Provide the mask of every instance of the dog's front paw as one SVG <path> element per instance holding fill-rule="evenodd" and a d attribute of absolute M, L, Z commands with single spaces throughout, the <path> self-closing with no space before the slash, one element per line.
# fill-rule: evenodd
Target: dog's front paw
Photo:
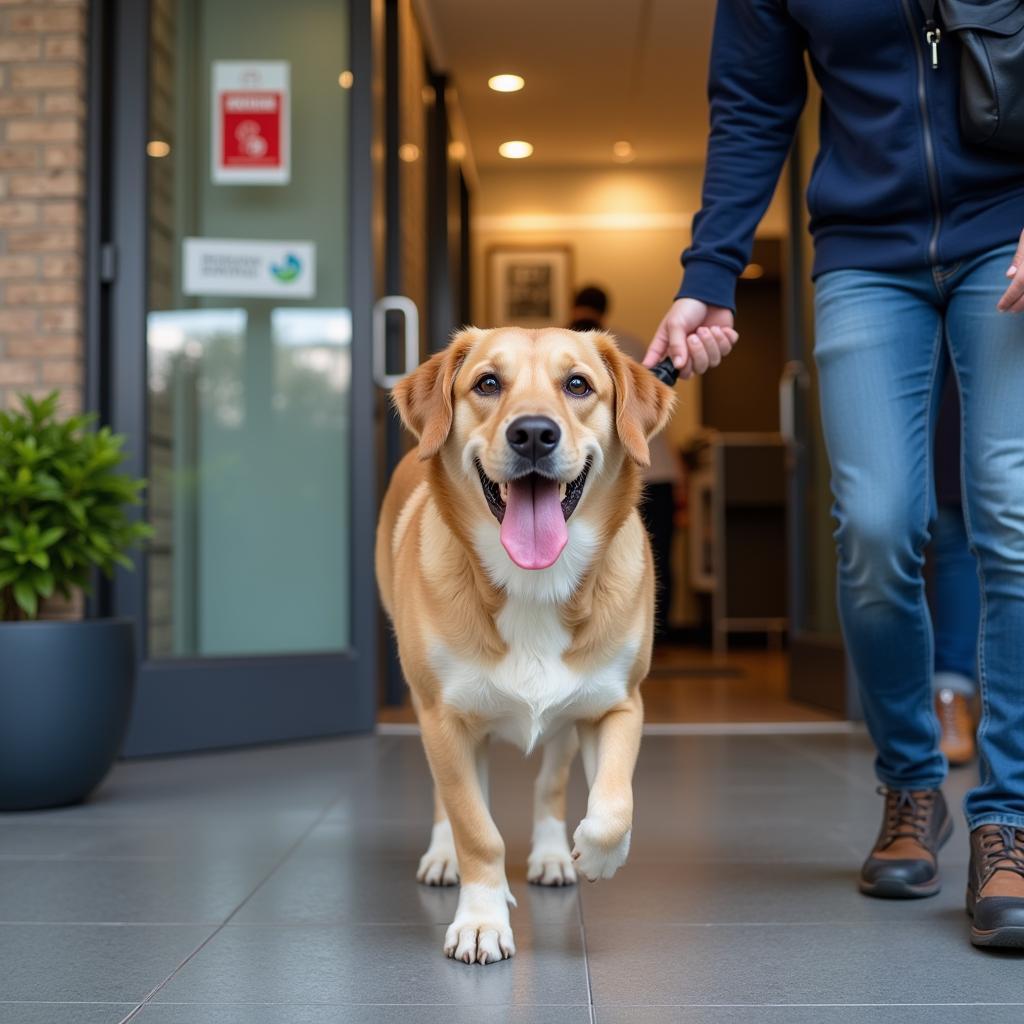
<path fill-rule="evenodd" d="M 535 821 L 532 846 L 527 865 L 527 879 L 532 883 L 547 886 L 563 886 L 576 884 L 576 874 L 566 836 L 565 823 L 552 817 L 548 817 Z"/>
<path fill-rule="evenodd" d="M 416 875 L 417 881 L 430 886 L 452 886 L 458 884 L 459 878 L 457 858 L 450 823 L 446 820 L 434 824 L 432 831 L 430 844 L 425 854 L 421 857 Z"/>
<path fill-rule="evenodd" d="M 509 918 L 508 903 L 513 901 L 507 887 L 492 887 L 480 885 L 464 885 L 461 890 L 457 914 L 446 933 L 444 948 L 446 956 L 468 964 L 477 963 L 483 965 L 512 957 L 516 953 Z"/>
<path fill-rule="evenodd" d="M 592 882 L 600 878 L 611 878 L 626 861 L 630 847 L 631 831 L 612 828 L 596 818 L 586 817 L 580 823 L 573 836 L 574 847 L 572 856 L 576 869 Z"/>

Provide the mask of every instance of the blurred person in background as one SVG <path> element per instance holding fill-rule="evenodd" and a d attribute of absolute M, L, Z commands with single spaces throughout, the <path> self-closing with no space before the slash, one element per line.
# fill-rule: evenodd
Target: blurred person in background
<path fill-rule="evenodd" d="M 666 431 L 662 431 L 650 441 L 650 466 L 643 470 L 644 491 L 639 510 L 651 540 L 657 583 L 655 639 L 664 643 L 670 636 L 669 616 L 674 593 L 673 584 L 672 551 L 675 526 L 676 496 L 683 486 L 682 466 L 672 447 Z M 646 347 L 638 338 L 606 326 L 610 303 L 607 291 L 595 285 L 586 285 L 579 290 L 574 299 L 570 329 L 582 331 L 591 330 L 610 330 L 623 350 L 638 361 L 643 359 Z"/>
<path fill-rule="evenodd" d="M 701 209 L 694 221 L 683 283 L 644 357 L 649 366 L 669 355 L 684 378 L 718 365 L 735 344 L 734 291 L 793 140 L 807 92 L 806 57 L 821 88 L 820 150 L 806 195 L 815 247 L 815 349 L 823 430 L 832 471 L 840 617 L 876 756 L 875 769 L 884 799 L 881 828 L 859 875 L 860 891 L 884 899 L 931 896 L 941 889 L 937 854 L 954 829 L 941 789 L 947 770 L 934 708 L 934 636 L 921 573 L 930 526 L 937 514 L 932 466 L 933 433 L 947 354 L 957 380 L 963 413 L 963 512 L 983 583 L 977 671 L 983 711 L 977 737 L 981 778 L 963 803 L 971 840 L 966 896 L 974 945 L 1024 946 L 1024 471 L 1024 320 L 1011 314 L 1024 312 L 1024 155 L 965 143 L 960 127 L 961 45 L 956 31 L 937 33 L 918 0 L 718 0 L 710 64 L 711 123 Z M 1019 3 L 973 4 L 974 8 L 1016 13 Z M 831 827 L 808 812 L 806 832 Z"/>

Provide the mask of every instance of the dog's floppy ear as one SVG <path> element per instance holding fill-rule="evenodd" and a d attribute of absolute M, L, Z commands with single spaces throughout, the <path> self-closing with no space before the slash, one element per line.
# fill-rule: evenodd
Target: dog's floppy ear
<path fill-rule="evenodd" d="M 675 393 L 646 368 L 624 354 L 609 335 L 597 335 L 595 342 L 614 383 L 615 395 L 615 417 L 617 434 L 628 456 L 642 468 L 650 465 L 649 439 L 665 427 L 671 415 L 675 402 Z"/>
<path fill-rule="evenodd" d="M 436 455 L 448 437 L 453 421 L 453 386 L 456 375 L 467 353 L 478 336 L 478 332 L 471 328 L 462 331 L 456 335 L 446 349 L 432 356 L 397 384 L 392 392 L 392 399 L 405 426 L 419 438 L 418 459 L 426 460 Z"/>

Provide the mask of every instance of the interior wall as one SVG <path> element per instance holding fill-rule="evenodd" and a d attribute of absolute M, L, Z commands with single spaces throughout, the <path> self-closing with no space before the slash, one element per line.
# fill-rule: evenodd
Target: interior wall
<path fill-rule="evenodd" d="M 608 290 L 612 301 L 610 327 L 648 342 L 677 290 L 681 278 L 680 253 L 689 242 L 691 218 L 699 207 L 703 168 L 699 165 L 651 167 L 555 168 L 515 164 L 507 167 L 481 167 L 473 221 L 473 316 L 475 323 L 487 325 L 487 252 L 495 246 L 557 244 L 572 247 L 574 284 L 599 283 Z M 670 428 L 671 439 L 681 445 L 698 429 L 701 421 L 699 382 L 681 383 L 679 410 Z M 763 237 L 782 237 L 786 228 L 784 195 L 777 193 L 758 233 Z"/>

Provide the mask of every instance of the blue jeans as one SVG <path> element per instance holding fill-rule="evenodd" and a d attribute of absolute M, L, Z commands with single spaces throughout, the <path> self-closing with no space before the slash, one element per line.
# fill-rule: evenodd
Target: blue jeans
<path fill-rule="evenodd" d="M 1024 319 L 995 311 L 1014 248 L 1010 246 L 957 264 L 897 273 L 840 270 L 821 275 L 816 286 L 816 350 L 824 431 L 831 464 L 839 567 L 839 608 L 844 634 L 859 683 L 867 725 L 877 748 L 876 770 L 880 781 L 893 788 L 928 788 L 940 785 L 948 768 L 938 748 L 938 725 L 932 709 L 933 633 L 922 580 L 923 554 L 936 513 L 932 464 L 932 440 L 946 351 L 960 390 L 962 413 L 962 468 L 965 520 L 981 581 L 978 675 L 983 712 L 978 735 L 981 780 L 964 801 L 969 827 L 998 822 L 1024 828 Z"/>
<path fill-rule="evenodd" d="M 970 549 L 963 512 L 960 506 L 940 505 L 932 530 L 929 550 L 931 573 L 930 603 L 934 628 L 934 665 L 936 677 L 943 679 L 946 685 L 969 698 L 974 696 L 977 667 L 977 650 L 980 613 L 980 592 L 976 560 Z"/>

